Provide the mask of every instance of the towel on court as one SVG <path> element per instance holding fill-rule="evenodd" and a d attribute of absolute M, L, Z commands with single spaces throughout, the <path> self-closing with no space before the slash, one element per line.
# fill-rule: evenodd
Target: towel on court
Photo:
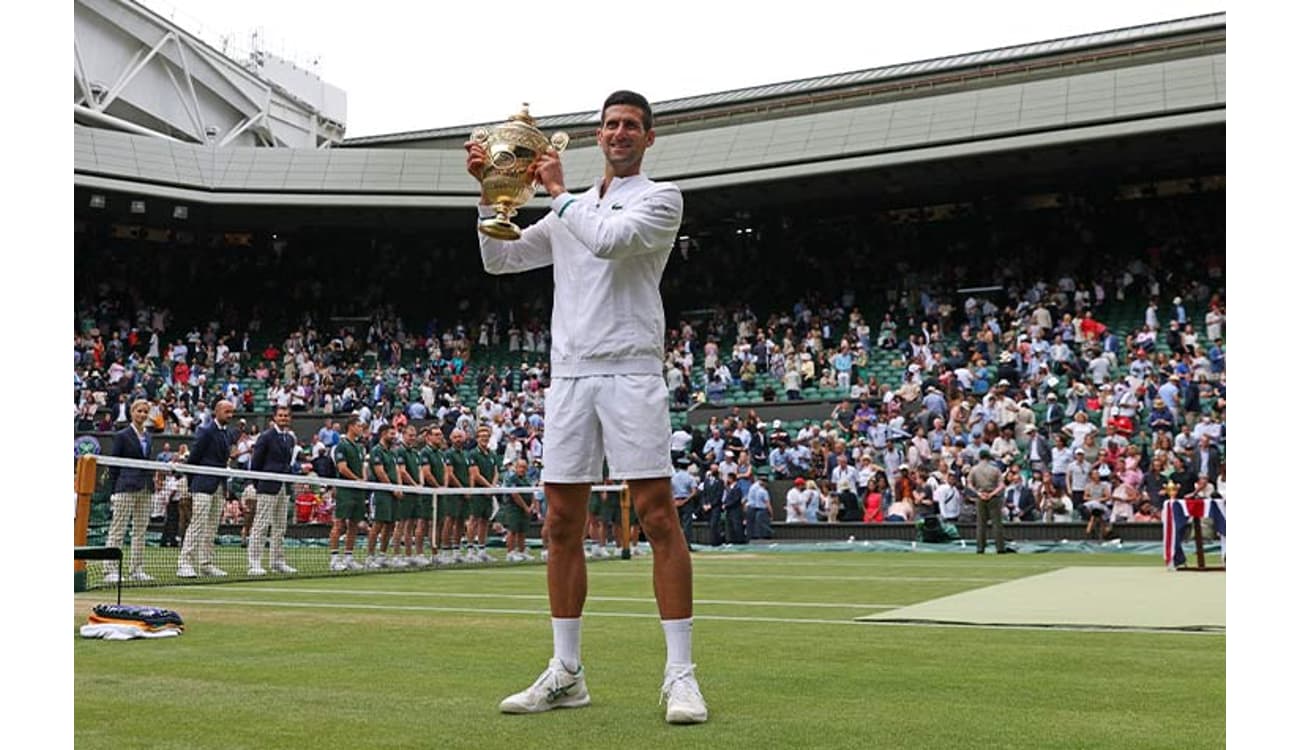
<path fill-rule="evenodd" d="M 87 638 L 99 638 L 107 640 L 127 640 L 139 638 L 159 638 L 180 636 L 182 630 L 175 626 L 167 626 L 156 629 L 152 629 L 136 624 L 121 622 L 112 622 L 108 623 L 91 623 L 80 627 L 80 636 Z"/>

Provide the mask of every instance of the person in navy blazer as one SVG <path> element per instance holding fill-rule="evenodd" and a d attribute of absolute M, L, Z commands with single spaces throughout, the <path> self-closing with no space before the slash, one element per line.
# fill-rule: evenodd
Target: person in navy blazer
<path fill-rule="evenodd" d="M 134 581 L 150 581 L 154 578 L 144 571 L 143 560 L 146 533 L 149 521 L 149 504 L 153 487 L 153 471 L 115 466 L 110 468 L 109 479 L 113 489 L 111 500 L 112 515 L 107 540 L 107 546 L 121 548 L 127 526 L 131 524 L 130 579 Z M 110 455 L 114 457 L 144 460 L 150 459 L 150 436 L 144 427 L 151 407 L 148 401 L 140 399 L 132 403 L 129 410 L 130 424 L 114 434 Z M 119 582 L 120 572 L 115 562 L 106 562 L 104 568 L 104 582 L 110 584 Z"/>
<path fill-rule="evenodd" d="M 186 532 L 178 563 L 177 577 L 192 578 L 200 575 L 218 577 L 227 574 L 213 563 L 215 534 L 223 504 L 226 478 L 208 474 L 191 474 L 189 484 L 192 496 L 191 522 Z M 199 428 L 187 460 L 190 465 L 224 468 L 228 466 L 233 440 L 227 426 L 235 408 L 230 401 L 222 400 L 214 407 L 212 420 Z"/>
<path fill-rule="evenodd" d="M 248 575 L 261 576 L 267 572 L 262 566 L 263 540 L 269 527 L 271 569 L 276 572 L 291 574 L 298 572 L 284 560 L 283 542 L 290 499 L 283 482 L 258 479 L 255 486 L 258 493 L 255 516 L 251 529 L 248 550 Z M 276 406 L 271 426 L 259 435 L 253 448 L 250 469 L 254 471 L 289 474 L 296 473 L 296 466 L 291 464 L 297 440 L 290 430 L 291 412 L 288 406 Z"/>

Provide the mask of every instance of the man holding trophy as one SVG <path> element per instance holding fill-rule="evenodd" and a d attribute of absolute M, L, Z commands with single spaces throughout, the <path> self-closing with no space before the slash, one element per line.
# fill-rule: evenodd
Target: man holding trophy
<path fill-rule="evenodd" d="M 606 158 L 603 177 L 579 195 L 568 192 L 559 153 L 568 144 L 567 136 L 542 137 L 526 110 L 491 130 L 477 129 L 467 144 L 467 169 L 483 186 L 479 226 L 482 258 L 486 272 L 503 275 L 553 265 L 552 382 L 546 397 L 546 460 L 542 477 L 547 501 L 548 585 L 555 651 L 546 671 L 528 688 L 501 701 L 501 712 L 529 713 L 590 704 L 579 652 L 582 612 L 588 588 L 583 543 L 590 486 L 602 480 L 602 461 L 607 458 L 612 478 L 628 481 L 631 498 L 654 553 L 654 586 L 668 650 L 663 686 L 669 723 L 706 722 L 707 708 L 698 688 L 691 656 L 693 609 L 691 559 L 672 499 L 668 394 L 662 371 L 665 324 L 659 285 L 682 220 L 682 196 L 675 184 L 652 181 L 640 172 L 643 155 L 655 140 L 651 107 L 641 94 L 617 90 L 604 103 L 596 140 Z M 552 196 L 550 213 L 521 231 L 508 220 L 533 194 L 537 183 Z"/>

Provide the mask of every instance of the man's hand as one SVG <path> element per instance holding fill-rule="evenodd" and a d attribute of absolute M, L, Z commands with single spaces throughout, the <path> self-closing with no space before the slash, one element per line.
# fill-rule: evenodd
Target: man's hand
<path fill-rule="evenodd" d="M 467 152 L 466 167 L 467 172 L 477 180 L 481 180 L 483 171 L 487 164 L 487 155 L 482 145 L 472 140 L 464 142 L 464 147 Z"/>
<path fill-rule="evenodd" d="M 553 149 L 549 149 L 538 157 L 536 161 L 529 167 L 535 181 L 540 183 L 543 187 L 552 197 L 556 197 L 566 191 L 562 166 L 558 152 Z"/>

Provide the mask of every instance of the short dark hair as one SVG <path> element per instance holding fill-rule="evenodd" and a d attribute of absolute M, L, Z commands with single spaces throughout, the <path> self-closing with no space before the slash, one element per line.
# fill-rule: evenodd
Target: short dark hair
<path fill-rule="evenodd" d="M 651 107 L 647 99 L 641 94 L 628 90 L 619 90 L 610 94 L 603 103 L 601 114 L 601 123 L 603 124 L 605 111 L 612 105 L 627 105 L 639 107 L 644 112 L 643 125 L 646 130 L 650 130 L 653 126 L 653 115 Z"/>

